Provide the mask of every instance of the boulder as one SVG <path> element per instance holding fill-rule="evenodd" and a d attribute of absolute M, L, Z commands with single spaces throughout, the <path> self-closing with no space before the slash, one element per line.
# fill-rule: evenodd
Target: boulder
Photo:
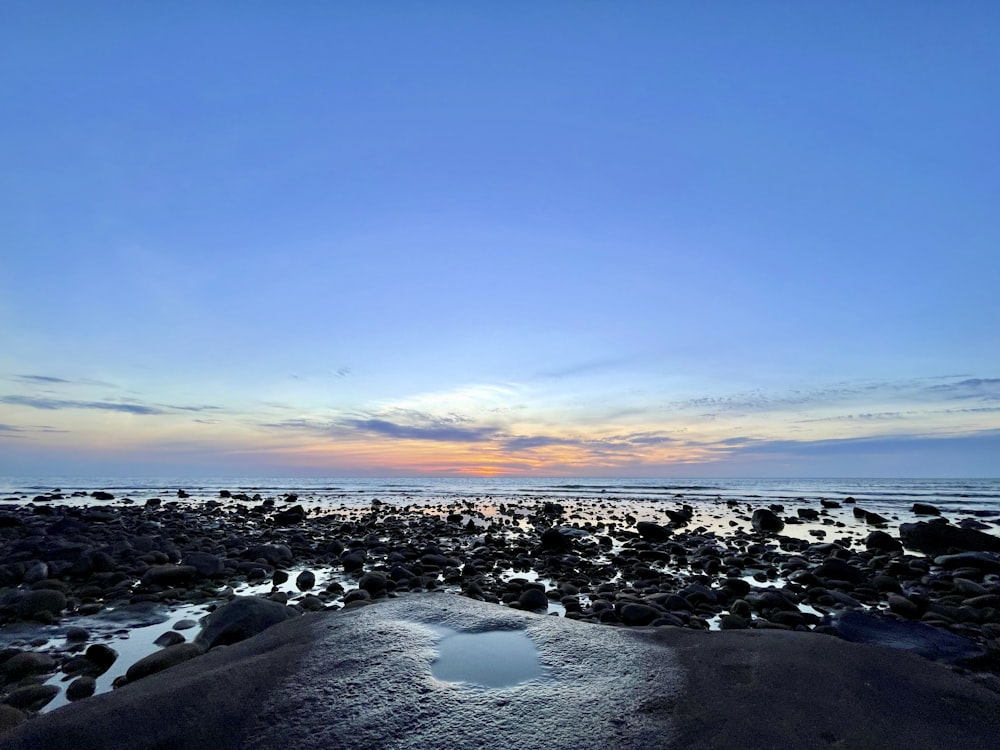
<path fill-rule="evenodd" d="M 865 540 L 865 545 L 867 549 L 871 549 L 888 552 L 902 551 L 903 547 L 902 543 L 897 539 L 885 532 L 876 530 L 871 532 Z"/>
<path fill-rule="evenodd" d="M 837 635 L 850 642 L 872 644 L 908 651 L 932 660 L 952 664 L 956 664 L 980 658 L 986 654 L 986 650 L 973 641 L 942 629 L 918 622 L 906 621 L 859 612 L 841 612 L 830 618 L 830 625 Z"/>
<path fill-rule="evenodd" d="M 917 502 L 912 505 L 911 512 L 918 515 L 922 515 L 941 516 L 941 511 L 936 507 L 929 504 Z"/>
<path fill-rule="evenodd" d="M 225 564 L 223 558 L 218 555 L 201 551 L 192 551 L 184 554 L 181 561 L 183 565 L 193 567 L 199 577 L 213 577 L 223 574 L 225 569 Z"/>
<path fill-rule="evenodd" d="M 548 607 L 548 598 L 544 591 L 531 587 L 522 591 L 518 599 L 518 604 L 521 609 L 532 611 L 545 611 Z"/>
<path fill-rule="evenodd" d="M 38 711 L 50 702 L 59 694 L 60 690 L 58 686 L 45 684 L 24 686 L 16 689 L 3 698 L 3 703 L 14 708 L 26 711 Z"/>
<path fill-rule="evenodd" d="M 142 678 L 169 668 L 202 654 L 205 649 L 197 643 L 180 643 L 160 650 L 141 659 L 127 669 L 126 677 L 130 683 Z"/>
<path fill-rule="evenodd" d="M 905 546 L 928 554 L 941 555 L 955 550 L 962 551 L 1000 552 L 1000 537 L 995 536 L 978 530 L 961 528 L 941 521 L 900 524 L 900 537 Z"/>
<path fill-rule="evenodd" d="M 66 596 L 62 592 L 52 589 L 36 589 L 25 593 L 17 605 L 17 616 L 26 619 L 34 617 L 43 612 L 49 612 L 54 615 L 59 615 L 66 608 Z"/>
<path fill-rule="evenodd" d="M 142 577 L 142 583 L 148 585 L 170 586 L 183 585 L 191 581 L 197 574 L 196 567 L 189 565 L 178 565 L 168 564 L 166 565 L 155 565 L 146 570 Z"/>
<path fill-rule="evenodd" d="M 298 611 L 280 603 L 257 597 L 237 597 L 204 618 L 202 630 L 195 639 L 195 643 L 206 649 L 221 645 L 229 645 L 249 638 L 276 624 L 299 615 Z"/>
<path fill-rule="evenodd" d="M 752 526 L 757 532 L 772 533 L 777 533 L 784 529 L 784 521 L 775 513 L 768 509 L 761 508 L 754 510 L 751 521 Z"/>
<path fill-rule="evenodd" d="M 654 522 L 643 521 L 639 521 L 636 526 L 637 531 L 642 538 L 648 541 L 656 543 L 668 540 L 670 536 L 670 530 Z"/>
<path fill-rule="evenodd" d="M 662 615 L 661 611 L 649 605 L 638 603 L 629 603 L 622 607 L 619 617 L 624 624 L 631 626 L 647 626 Z"/>

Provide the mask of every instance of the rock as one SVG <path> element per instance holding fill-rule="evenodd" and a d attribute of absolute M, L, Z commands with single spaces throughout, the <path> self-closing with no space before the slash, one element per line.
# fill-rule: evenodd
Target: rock
<path fill-rule="evenodd" d="M 821 499 L 820 502 L 822 507 L 826 509 L 835 509 L 841 507 L 841 503 L 835 500 L 825 499 Z M 854 502 L 853 498 L 849 498 L 844 502 Z"/>
<path fill-rule="evenodd" d="M 670 538 L 671 533 L 670 530 L 654 522 L 643 521 L 639 521 L 636 526 L 637 531 L 642 538 L 654 543 L 666 541 Z"/>
<path fill-rule="evenodd" d="M 889 519 L 875 512 L 865 511 L 864 516 L 865 522 L 872 525 L 883 525 L 888 523 Z"/>
<path fill-rule="evenodd" d="M 866 577 L 862 571 L 853 565 L 837 558 L 828 558 L 816 568 L 813 572 L 822 579 L 845 581 L 855 584 L 861 583 Z"/>
<path fill-rule="evenodd" d="M 754 511 L 751 520 L 751 525 L 756 531 L 766 533 L 776 533 L 781 531 L 784 527 L 784 521 L 771 510 L 761 508 Z"/>
<path fill-rule="evenodd" d="M 192 551 L 184 554 L 181 561 L 182 565 L 189 566 L 194 568 L 198 576 L 205 577 L 213 577 L 224 574 L 225 568 L 225 564 L 223 558 L 215 554 L 199 551 Z"/>
<path fill-rule="evenodd" d="M 65 637 L 68 642 L 75 643 L 80 643 L 85 642 L 90 639 L 90 634 L 88 630 L 82 627 L 76 626 L 72 626 L 67 629 Z"/>
<path fill-rule="evenodd" d="M 275 570 L 272 577 L 272 582 L 275 586 L 279 586 L 285 583 L 289 580 L 289 575 L 286 571 L 280 570 Z"/>
<path fill-rule="evenodd" d="M 296 505 L 290 508 L 282 510 L 274 514 L 273 519 L 276 525 L 293 525 L 298 524 L 305 520 L 306 516 L 306 512 L 302 505 Z"/>
<path fill-rule="evenodd" d="M 103 491 L 95 491 L 90 494 L 94 499 L 102 501 L 107 501 L 114 500 L 115 496 L 109 492 Z"/>
<path fill-rule="evenodd" d="M 66 606 L 66 596 L 62 592 L 52 589 L 37 589 L 25 592 L 17 605 L 17 615 L 24 619 L 33 618 L 43 612 L 48 612 L 54 615 L 60 615 Z"/>
<path fill-rule="evenodd" d="M 356 571 L 363 569 L 366 557 L 364 550 L 355 549 L 346 551 L 341 555 L 340 559 L 345 571 L 349 572 Z"/>
<path fill-rule="evenodd" d="M 978 659 L 986 655 L 986 650 L 974 642 L 943 629 L 918 622 L 897 620 L 859 612 L 841 612 L 831 617 L 830 625 L 840 637 L 851 642 L 873 644 L 908 651 L 932 660 L 952 664 Z"/>
<path fill-rule="evenodd" d="M 961 528 L 944 522 L 937 521 L 933 522 L 920 522 L 900 525 L 900 537 L 905 546 L 928 554 L 939 555 L 955 550 L 964 551 L 1000 552 L 1000 538 L 980 531 Z"/>
<path fill-rule="evenodd" d="M 916 502 L 912 505 L 911 512 L 918 515 L 922 515 L 941 516 L 941 511 L 936 507 L 929 504 Z"/>
<path fill-rule="evenodd" d="M 919 617 L 921 612 L 919 606 L 914 602 L 901 594 L 891 593 L 887 596 L 887 600 L 890 611 L 908 619 L 915 619 Z"/>
<path fill-rule="evenodd" d="M 200 655 L 205 651 L 198 643 L 180 643 L 163 649 L 141 659 L 128 668 L 126 677 L 130 683 L 147 676 L 164 670 Z"/>
<path fill-rule="evenodd" d="M 263 544 L 250 547 L 242 556 L 245 559 L 252 560 L 263 559 L 270 565 L 291 564 L 294 558 L 291 550 L 288 546 L 281 544 Z"/>
<path fill-rule="evenodd" d="M 216 646 L 232 644 L 249 638 L 280 622 L 298 616 L 298 611 L 282 604 L 258 597 L 237 597 L 204 618 L 202 630 L 194 641 L 207 650 Z"/>
<path fill-rule="evenodd" d="M 869 533 L 865 541 L 865 548 L 888 552 L 902 551 L 903 547 L 902 543 L 887 533 L 883 531 L 876 530 Z"/>
<path fill-rule="evenodd" d="M 372 596 L 376 596 L 382 593 L 387 589 L 388 582 L 386 575 L 380 571 L 370 571 L 361 576 L 358 583 L 359 587 L 369 592 Z"/>
<path fill-rule="evenodd" d="M 648 625 L 660 617 L 663 613 L 659 610 L 651 606 L 639 603 L 630 603 L 622 606 L 619 616 L 623 623 L 630 626 L 643 626 Z"/>
<path fill-rule="evenodd" d="M 518 599 L 518 603 L 521 609 L 529 611 L 544 611 L 548 609 L 548 599 L 545 593 L 537 588 L 531 587 L 523 590 Z"/>
<path fill-rule="evenodd" d="M 27 716 L 20 710 L 8 705 L 0 704 L 0 736 L 13 729 L 27 720 Z"/>
<path fill-rule="evenodd" d="M 15 689 L 4 698 L 2 702 L 9 706 L 26 711 L 38 711 L 54 699 L 60 692 L 59 686 L 43 684 L 41 685 L 29 685 Z"/>
<path fill-rule="evenodd" d="M 747 619 L 740 615 L 734 613 L 730 613 L 723 616 L 720 620 L 720 629 L 725 630 L 745 629 L 749 627 Z"/>
<path fill-rule="evenodd" d="M 85 651 L 85 656 L 90 662 L 94 664 L 100 675 L 106 672 L 114 663 L 118 657 L 117 651 L 104 644 L 93 644 Z"/>
<path fill-rule="evenodd" d="M 197 622 L 193 620 L 189 619 L 182 619 L 177 621 L 173 624 L 172 629 L 178 631 L 188 630 L 197 626 Z"/>
<path fill-rule="evenodd" d="M 302 570 L 296 578 L 295 584 L 299 591 L 308 591 L 314 587 L 316 580 L 315 574 L 308 570 Z"/>
<path fill-rule="evenodd" d="M 154 640 L 154 644 L 163 648 L 169 647 L 175 645 L 185 642 L 184 636 L 177 632 L 172 630 L 163 633 Z"/>
<path fill-rule="evenodd" d="M 47 654 L 36 652 L 22 652 L 14 655 L 0 665 L 0 672 L 7 680 L 14 681 L 19 680 L 29 675 L 46 673 L 54 671 L 57 667 L 55 659 Z"/>
<path fill-rule="evenodd" d="M 556 528 L 550 528 L 541 534 L 541 544 L 543 550 L 559 552 L 565 552 L 571 549 L 571 541 Z"/>
<path fill-rule="evenodd" d="M 808 508 L 798 508 L 796 511 L 798 517 L 805 520 L 817 520 L 819 517 L 819 513 L 816 509 Z"/>
<path fill-rule="evenodd" d="M 965 567 L 972 567 L 984 572 L 1000 572 L 1000 555 L 991 554 L 986 552 L 967 552 L 940 556 L 934 558 L 934 563 L 950 570 Z"/>
<path fill-rule="evenodd" d="M 69 701 L 76 701 L 93 695 L 96 689 L 96 681 L 93 677 L 85 675 L 77 678 L 68 685 L 66 689 L 66 696 Z"/>
<path fill-rule="evenodd" d="M 33 584 L 48 579 L 49 575 L 49 567 L 47 563 L 43 562 L 37 562 L 30 567 L 25 572 L 23 578 L 24 583 L 29 584 Z"/>
<path fill-rule="evenodd" d="M 148 585 L 155 585 L 168 587 L 185 584 L 191 581 L 197 574 L 196 568 L 190 565 L 178 565 L 169 564 L 165 565 L 155 565 L 146 570 L 142 577 L 142 583 Z"/>

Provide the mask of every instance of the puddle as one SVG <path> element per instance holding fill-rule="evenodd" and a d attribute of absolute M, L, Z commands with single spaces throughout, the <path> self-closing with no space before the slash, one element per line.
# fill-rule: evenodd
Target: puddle
<path fill-rule="evenodd" d="M 508 687 L 542 676 L 542 669 L 535 644 L 522 630 L 502 630 L 468 633 L 458 632 L 438 626 L 435 631 L 443 636 L 437 645 L 438 656 L 431 666 L 434 677 L 439 681 L 465 683 L 488 688 L 499 688 Z"/>

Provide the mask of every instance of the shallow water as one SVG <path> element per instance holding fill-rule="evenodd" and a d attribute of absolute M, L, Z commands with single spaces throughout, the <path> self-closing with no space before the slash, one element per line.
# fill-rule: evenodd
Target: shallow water
<path fill-rule="evenodd" d="M 542 668 L 539 659 L 539 649 L 523 630 L 499 630 L 480 632 L 458 632 L 442 627 L 435 627 L 434 631 L 442 636 L 437 646 L 438 656 L 431 664 L 433 676 L 439 681 L 474 685 L 489 688 L 500 688 L 509 687 L 542 676 Z"/>

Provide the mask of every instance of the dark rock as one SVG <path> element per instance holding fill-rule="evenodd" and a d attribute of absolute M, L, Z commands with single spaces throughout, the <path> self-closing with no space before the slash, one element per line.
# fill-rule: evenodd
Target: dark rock
<path fill-rule="evenodd" d="M 89 631 L 84 628 L 77 626 L 72 626 L 67 629 L 65 636 L 66 640 L 73 643 L 79 643 L 86 642 L 90 637 Z"/>
<path fill-rule="evenodd" d="M 103 491 L 95 491 L 90 494 L 94 499 L 102 501 L 107 501 L 114 500 L 115 496 L 109 492 Z"/>
<path fill-rule="evenodd" d="M 369 592 L 372 596 L 376 596 L 384 592 L 387 588 L 388 584 L 388 580 L 385 574 L 379 571 L 370 571 L 361 576 L 358 583 L 359 587 Z"/>
<path fill-rule="evenodd" d="M 40 674 L 54 671 L 57 667 L 56 661 L 47 654 L 36 652 L 22 652 L 14 655 L 0 665 L 0 672 L 7 680 L 16 681 L 33 674 Z"/>
<path fill-rule="evenodd" d="M 134 663 L 126 672 L 126 678 L 131 682 L 164 670 L 200 655 L 206 650 L 200 645 L 195 643 L 180 643 L 163 649 L 147 656 Z"/>
<path fill-rule="evenodd" d="M 316 580 L 315 574 L 311 571 L 307 570 L 302 570 L 296 578 L 295 585 L 299 591 L 307 591 L 311 589 L 315 586 Z"/>
<path fill-rule="evenodd" d="M 864 518 L 866 523 L 874 525 L 883 525 L 888 523 L 888 519 L 878 513 L 867 511 L 864 514 Z"/>
<path fill-rule="evenodd" d="M 544 592 L 534 587 L 523 590 L 518 599 L 518 604 L 521 609 L 532 611 L 543 611 L 548 609 L 548 598 Z"/>
<path fill-rule="evenodd" d="M 911 512 L 918 515 L 922 515 L 941 516 L 941 511 L 936 507 L 929 504 L 916 502 L 912 505 Z"/>
<path fill-rule="evenodd" d="M 59 686 L 43 684 L 41 685 L 29 685 L 15 689 L 3 699 L 3 703 L 18 709 L 26 711 L 38 711 L 54 699 L 60 692 Z"/>
<path fill-rule="evenodd" d="M 273 517 L 275 523 L 279 525 L 293 525 L 298 524 L 305 520 L 306 516 L 306 512 L 302 505 L 296 505 L 292 507 L 275 513 Z"/>
<path fill-rule="evenodd" d="M 550 528 L 541 534 L 541 543 L 543 550 L 562 552 L 568 551 L 572 547 L 571 540 L 555 528 Z"/>
<path fill-rule="evenodd" d="M 69 701 L 76 701 L 93 695 L 96 689 L 96 681 L 93 677 L 85 675 L 77 678 L 68 685 L 66 689 L 66 696 Z"/>
<path fill-rule="evenodd" d="M 900 525 L 900 536 L 905 546 L 928 554 L 940 555 L 954 550 L 969 551 L 1000 552 L 1000 538 L 980 531 L 961 528 L 942 522 L 919 522 Z"/>
<path fill-rule="evenodd" d="M 861 583 L 866 577 L 864 573 L 858 568 L 851 564 L 837 558 L 828 558 L 816 568 L 813 572 L 822 579 L 831 580 L 846 581 L 855 584 Z"/>
<path fill-rule="evenodd" d="M 771 510 L 762 508 L 754 511 L 751 520 L 752 527 L 759 532 L 772 533 L 780 532 L 784 527 L 784 521 Z"/>
<path fill-rule="evenodd" d="M 242 556 L 244 559 L 253 560 L 262 559 L 271 565 L 287 564 L 292 563 L 294 558 L 291 550 L 288 546 L 281 544 L 263 544 L 250 547 Z"/>
<path fill-rule="evenodd" d="M 888 552 L 902 551 L 903 547 L 902 542 L 883 531 L 876 530 L 869 533 L 865 541 L 865 548 Z"/>
<path fill-rule="evenodd" d="M 965 567 L 972 567 L 984 572 L 1000 572 L 1000 555 L 992 554 L 985 552 L 967 552 L 940 556 L 934 558 L 934 563 L 950 570 Z"/>
<path fill-rule="evenodd" d="M 915 619 L 919 617 L 921 613 L 921 608 L 914 602 L 908 598 L 898 593 L 889 593 L 887 600 L 890 611 L 908 619 Z"/>
<path fill-rule="evenodd" d="M 155 639 L 155 645 L 165 648 L 185 642 L 184 636 L 173 630 L 165 632 Z"/>
<path fill-rule="evenodd" d="M 747 619 L 738 614 L 732 613 L 723 616 L 720 620 L 720 629 L 725 630 L 745 629 L 749 627 Z"/>
<path fill-rule="evenodd" d="M 841 612 L 831 617 L 829 624 L 841 638 L 852 642 L 879 645 L 911 652 L 932 660 L 953 664 L 974 660 L 985 656 L 986 650 L 974 642 L 945 630 L 918 622 L 904 621 L 858 612 Z"/>
<path fill-rule="evenodd" d="M 156 565 L 149 568 L 142 576 L 142 582 L 148 585 L 171 586 L 182 585 L 191 581 L 197 574 L 196 567 L 189 565 L 169 565 Z"/>
<path fill-rule="evenodd" d="M 206 552 L 198 551 L 192 551 L 184 554 L 181 561 L 183 565 L 193 567 L 198 575 L 202 577 L 214 577 L 223 574 L 225 569 L 225 564 L 223 559 L 218 555 Z"/>
<path fill-rule="evenodd" d="M 631 626 L 643 626 L 648 625 L 663 615 L 661 611 L 651 606 L 638 603 L 629 603 L 622 607 L 619 615 L 622 623 Z"/>
<path fill-rule="evenodd" d="M 798 508 L 796 511 L 798 517 L 805 520 L 817 520 L 819 517 L 819 513 L 816 509 L 808 508 Z"/>
<path fill-rule="evenodd" d="M 102 674 L 108 670 L 114 663 L 118 657 L 117 651 L 104 644 L 94 644 L 87 648 L 85 655 L 88 660 L 94 664 L 98 671 L 98 674 Z"/>
<path fill-rule="evenodd" d="M 841 507 L 841 503 L 837 501 L 828 499 L 821 499 L 820 502 L 822 507 L 826 509 L 835 509 Z M 853 503 L 853 499 L 849 498 L 848 501 Z"/>
<path fill-rule="evenodd" d="M 20 710 L 8 705 L 0 704 L 0 736 L 18 726 L 27 720 L 27 716 Z"/>
<path fill-rule="evenodd" d="M 651 542 L 660 542 L 667 541 L 671 534 L 670 530 L 654 522 L 643 521 L 639 521 L 636 526 L 637 531 L 641 537 Z"/>
<path fill-rule="evenodd" d="M 282 621 L 298 616 L 297 611 L 282 604 L 257 597 L 237 597 L 204 618 L 202 630 L 194 641 L 206 649 L 221 645 L 227 645 L 247 639 Z"/>
<path fill-rule="evenodd" d="M 340 559 L 345 571 L 349 572 L 363 569 L 366 558 L 365 551 L 356 549 L 347 551 L 341 555 Z"/>
<path fill-rule="evenodd" d="M 34 617 L 43 612 L 48 612 L 54 615 L 59 615 L 66 607 L 66 596 L 60 591 L 49 589 L 36 589 L 24 593 L 17 605 L 17 613 L 19 617 L 26 619 Z"/>

